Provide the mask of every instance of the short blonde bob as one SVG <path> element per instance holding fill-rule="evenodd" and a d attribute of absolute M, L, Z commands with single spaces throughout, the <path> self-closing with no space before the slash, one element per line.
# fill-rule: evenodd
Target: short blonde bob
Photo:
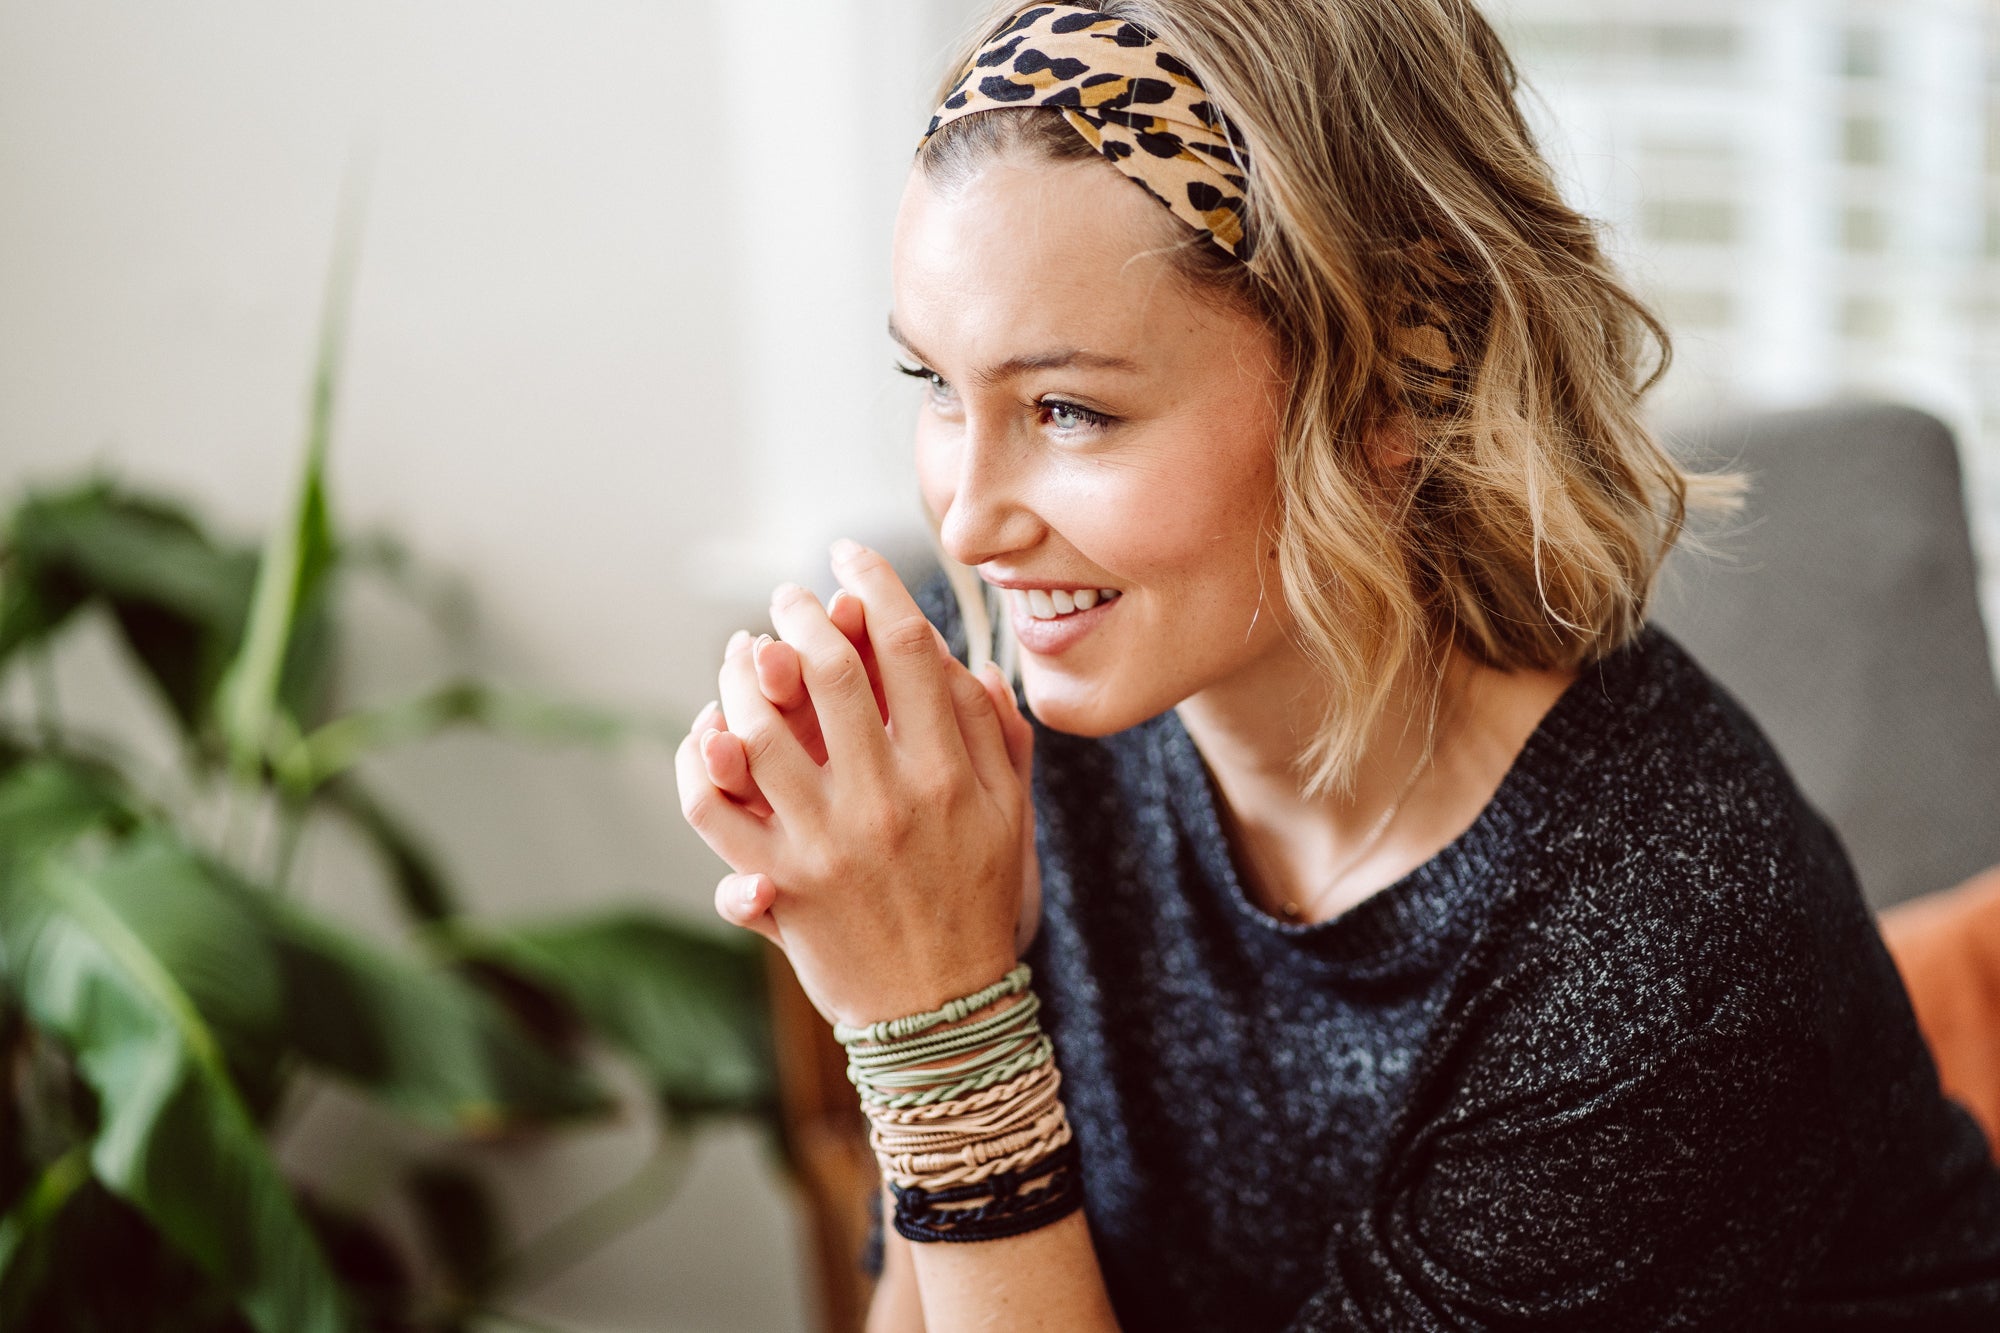
<path fill-rule="evenodd" d="M 1331 682 L 1331 702 L 1298 766 L 1307 794 L 1351 793 L 1354 769 L 1403 678 L 1417 682 L 1420 715 L 1434 719 L 1450 646 L 1498 669 L 1582 667 L 1623 644 L 1641 629 L 1661 564 L 1693 512 L 1727 512 L 1740 501 L 1740 477 L 1684 471 L 1641 420 L 1640 397 L 1664 374 L 1672 352 L 1664 326 L 1623 284 L 1600 247 L 1597 225 L 1565 204 L 1516 104 L 1517 72 L 1491 27 L 1466 0 L 1104 0 L 1103 12 L 1146 25 L 1193 68 L 1242 139 L 1249 157 L 1248 224 L 1257 246 L 1245 264 L 1185 229 L 1168 256 L 1185 280 L 1263 317 L 1285 351 L 1291 386 L 1276 442 L 1277 501 L 1270 532 L 1299 645 Z M 1049 107 L 995 109 L 950 121 L 922 147 L 916 167 L 941 188 L 968 177 L 992 156 L 1026 152 L 1056 162 L 1097 156 Z M 1004 617 L 992 617 L 980 581 L 941 552 L 978 658 L 997 618 L 1009 675 L 1019 656 Z M 978 18 L 950 57 L 935 100 L 940 102 L 984 35 L 1020 4 L 999 3 Z M 1367 442 L 1384 424 L 1405 426 L 1409 465 L 1385 472 Z"/>

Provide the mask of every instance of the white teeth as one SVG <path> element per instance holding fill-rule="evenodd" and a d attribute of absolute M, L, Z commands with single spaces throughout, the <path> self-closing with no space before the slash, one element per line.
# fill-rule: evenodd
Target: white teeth
<path fill-rule="evenodd" d="M 1069 590 L 1016 589 L 1014 595 L 1024 601 L 1029 614 L 1036 619 L 1049 620 L 1090 608 L 1102 602 L 1108 602 L 1119 595 L 1115 590 L 1087 589 Z"/>

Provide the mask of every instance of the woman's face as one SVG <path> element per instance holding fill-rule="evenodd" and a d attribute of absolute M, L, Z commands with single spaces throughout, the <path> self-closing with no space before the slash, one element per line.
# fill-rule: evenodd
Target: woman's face
<path fill-rule="evenodd" d="M 1162 257 L 1142 252 L 1173 237 L 1182 224 L 1108 163 L 996 161 L 949 197 L 912 169 L 895 226 L 891 331 L 928 385 L 915 436 L 919 479 L 948 553 L 994 584 L 1116 595 L 1052 621 L 1034 618 L 1038 595 L 1015 588 L 1004 595 L 1022 646 L 1022 683 L 1032 711 L 1048 727 L 1099 736 L 1137 724 L 1286 650 L 1286 620 L 1273 547 L 1261 535 L 1275 519 L 1275 437 L 1285 389 L 1277 343 L 1261 321 L 1188 290 Z"/>

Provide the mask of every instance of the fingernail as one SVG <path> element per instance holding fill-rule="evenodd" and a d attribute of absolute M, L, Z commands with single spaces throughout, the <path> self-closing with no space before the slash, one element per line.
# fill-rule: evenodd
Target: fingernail
<path fill-rule="evenodd" d="M 827 604 L 827 608 L 830 613 L 840 606 L 844 600 L 848 599 L 852 596 L 843 588 L 835 591 Z"/>
<path fill-rule="evenodd" d="M 863 554 L 866 548 L 848 538 L 841 538 L 833 542 L 829 548 L 833 559 L 837 562 L 845 564 L 851 562 Z"/>
<path fill-rule="evenodd" d="M 719 701 L 712 700 L 705 704 L 695 718 L 693 724 L 698 733 L 719 711 Z"/>
<path fill-rule="evenodd" d="M 749 637 L 748 632 L 739 628 L 730 636 L 725 648 L 725 655 L 733 655 Z"/>
<path fill-rule="evenodd" d="M 740 909 L 746 914 L 753 912 L 755 908 L 758 894 L 756 877 L 751 876 L 742 878 L 737 889 L 737 899 Z"/>
<path fill-rule="evenodd" d="M 757 638 L 752 649 L 753 656 L 767 646 L 773 642 L 772 636 L 768 634 L 760 634 Z"/>

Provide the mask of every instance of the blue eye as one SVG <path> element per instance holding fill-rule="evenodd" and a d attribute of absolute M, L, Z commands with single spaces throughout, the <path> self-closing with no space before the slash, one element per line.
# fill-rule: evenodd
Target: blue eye
<path fill-rule="evenodd" d="M 1044 398 L 1037 403 L 1038 408 L 1048 414 L 1059 433 L 1075 433 L 1082 429 L 1099 429 L 1110 424 L 1112 418 L 1106 415 L 1060 399 Z M 1070 418 L 1079 424 L 1063 425 L 1054 420 L 1059 414 Z"/>
<path fill-rule="evenodd" d="M 930 384 L 933 393 L 941 396 L 948 391 L 949 387 L 938 373 L 919 366 L 911 366 L 896 362 L 893 367 L 902 374 L 925 381 Z"/>

